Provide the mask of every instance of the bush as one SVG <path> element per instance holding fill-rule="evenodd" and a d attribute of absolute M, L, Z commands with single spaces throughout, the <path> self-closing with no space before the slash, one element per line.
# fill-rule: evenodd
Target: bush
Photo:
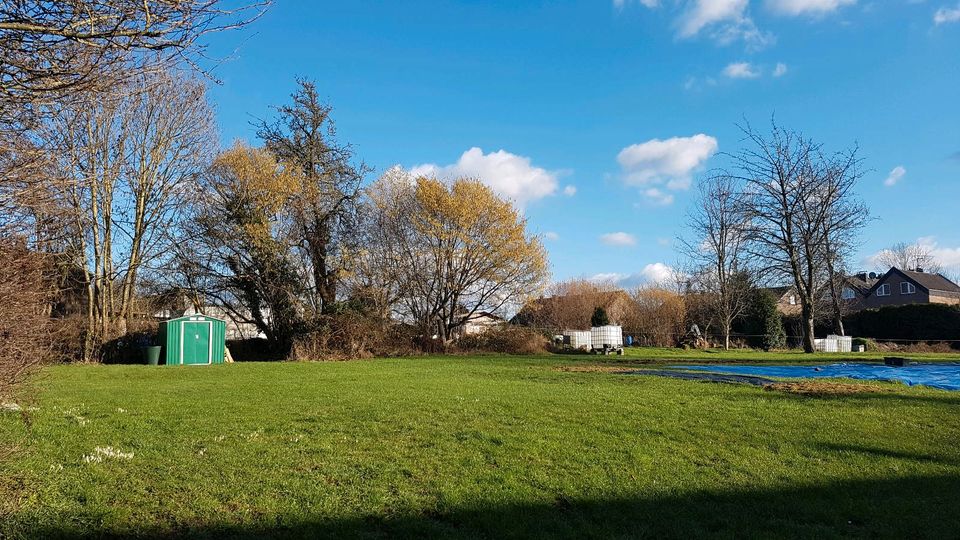
<path fill-rule="evenodd" d="M 786 346 L 786 335 L 782 317 L 777 308 L 777 300 L 772 293 L 763 289 L 755 289 L 750 300 L 750 304 L 741 325 L 742 332 L 748 336 L 747 341 L 751 347 L 765 350 L 780 349 Z"/>
<path fill-rule="evenodd" d="M 145 364 L 144 348 L 156 344 L 157 334 L 157 326 L 155 322 L 151 327 L 127 333 L 120 337 L 106 342 L 101 346 L 101 361 L 106 364 Z"/>
<path fill-rule="evenodd" d="M 412 355 L 420 353 L 414 346 L 414 336 L 407 327 L 394 324 L 353 311 L 346 311 L 321 318 L 314 330 L 301 335 L 295 338 L 289 359 L 297 361 L 320 360 L 345 360 L 378 357 Z"/>
<path fill-rule="evenodd" d="M 960 307 L 941 304 L 916 304 L 903 306 L 891 306 L 857 312 L 848 316 L 845 321 L 845 327 L 849 335 L 853 335 L 872 338 L 878 341 L 892 340 L 908 342 L 932 342 L 960 340 Z"/>
<path fill-rule="evenodd" d="M 6 397 L 21 380 L 36 366 L 47 359 L 51 352 L 51 342 L 49 318 L 45 309 L 48 305 L 49 289 L 44 274 L 46 267 L 42 257 L 28 250 L 22 242 L 2 238 L 0 242 L 0 259 L 3 263 L 0 267 L 0 399 Z"/>
<path fill-rule="evenodd" d="M 526 327 L 511 325 L 505 325 L 496 328 L 492 328 L 478 334 L 474 334 L 461 337 L 456 343 L 456 349 L 461 352 L 485 352 L 521 355 L 532 355 L 546 353 L 550 343 L 548 338 L 540 332 Z"/>
<path fill-rule="evenodd" d="M 593 314 L 591 318 L 591 327 L 597 327 L 606 326 L 610 324 L 610 320 L 606 311 L 603 307 L 596 307 Z"/>
<path fill-rule="evenodd" d="M 871 352 L 880 350 L 878 343 L 874 339 L 856 337 L 852 339 L 852 346 L 854 351 L 858 350 L 860 346 L 864 346 L 864 351 Z"/>

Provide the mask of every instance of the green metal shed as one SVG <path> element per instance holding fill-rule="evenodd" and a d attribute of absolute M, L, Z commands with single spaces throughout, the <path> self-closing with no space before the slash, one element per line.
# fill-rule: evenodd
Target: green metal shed
<path fill-rule="evenodd" d="M 224 363 L 225 353 L 225 338 L 226 322 L 220 319 L 198 314 L 168 320 L 161 323 L 159 330 L 159 342 L 163 349 L 162 357 L 166 365 L 204 365 Z"/>

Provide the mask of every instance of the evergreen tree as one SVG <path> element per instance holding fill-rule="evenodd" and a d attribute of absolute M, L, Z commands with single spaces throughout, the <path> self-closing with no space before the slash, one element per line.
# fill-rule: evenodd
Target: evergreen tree
<path fill-rule="evenodd" d="M 594 327 L 606 326 L 610 324 L 609 318 L 605 309 L 601 307 L 597 307 L 594 312 L 591 318 L 591 326 Z"/>

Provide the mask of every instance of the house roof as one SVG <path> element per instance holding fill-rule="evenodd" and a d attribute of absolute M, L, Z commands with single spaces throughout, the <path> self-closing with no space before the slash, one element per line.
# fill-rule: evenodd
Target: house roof
<path fill-rule="evenodd" d="M 873 285 L 871 292 L 888 279 L 892 274 L 896 273 L 907 279 L 927 291 L 935 291 L 948 293 L 951 295 L 960 295 L 960 286 L 950 280 L 941 274 L 902 270 L 896 268 L 892 268 Z"/>
<path fill-rule="evenodd" d="M 786 294 L 795 288 L 791 285 L 786 286 L 766 287 L 764 289 L 770 292 L 774 295 L 779 299 L 783 298 Z"/>
<path fill-rule="evenodd" d="M 846 280 L 848 284 L 862 294 L 867 295 L 875 284 L 880 281 L 881 277 L 869 277 L 874 274 L 859 273 L 861 274 L 855 274 L 847 277 Z"/>
<path fill-rule="evenodd" d="M 941 274 L 936 274 L 923 272 L 907 271 L 899 271 L 904 275 L 926 289 L 931 291 L 935 290 L 953 293 L 960 293 L 960 287 Z"/>

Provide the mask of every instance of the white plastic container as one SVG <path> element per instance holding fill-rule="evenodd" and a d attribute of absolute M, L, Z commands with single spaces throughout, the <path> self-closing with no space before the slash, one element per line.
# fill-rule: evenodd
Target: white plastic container
<path fill-rule="evenodd" d="M 593 327 L 591 330 L 591 346 L 593 350 L 608 349 L 616 349 L 618 350 L 623 348 L 623 341 L 622 326 L 608 325 L 610 326 Z"/>
<path fill-rule="evenodd" d="M 565 343 L 568 343 L 573 349 L 585 349 L 589 350 L 591 348 L 592 340 L 592 333 L 589 331 L 568 330 L 563 333 Z"/>

